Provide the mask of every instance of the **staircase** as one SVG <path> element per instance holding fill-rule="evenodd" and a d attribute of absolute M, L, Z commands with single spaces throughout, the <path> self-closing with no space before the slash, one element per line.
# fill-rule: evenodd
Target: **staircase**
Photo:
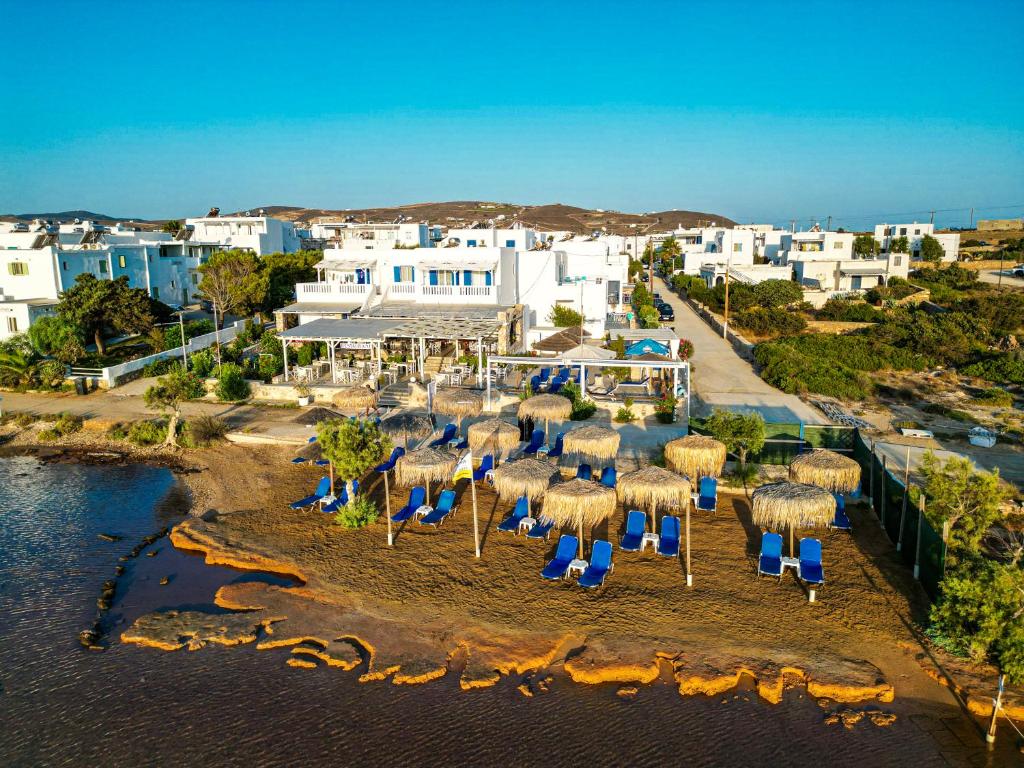
<path fill-rule="evenodd" d="M 379 407 L 388 409 L 403 408 L 408 405 L 410 394 L 410 387 L 408 379 L 403 379 L 393 384 L 389 385 L 380 391 L 378 402 Z"/>

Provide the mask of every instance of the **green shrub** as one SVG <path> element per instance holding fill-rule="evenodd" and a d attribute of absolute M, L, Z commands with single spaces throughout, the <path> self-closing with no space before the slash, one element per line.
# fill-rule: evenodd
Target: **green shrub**
<path fill-rule="evenodd" d="M 222 439 L 229 429 L 227 424 L 224 420 L 208 415 L 202 415 L 188 421 L 185 426 L 185 434 L 192 446 L 204 447 L 217 440 Z"/>
<path fill-rule="evenodd" d="M 678 403 L 678 399 L 672 395 L 666 395 L 655 403 L 655 415 L 657 420 L 661 423 L 672 423 L 676 421 L 676 410 Z"/>
<path fill-rule="evenodd" d="M 117 422 L 106 431 L 106 437 L 111 440 L 120 441 L 125 440 L 128 436 L 129 430 L 127 425 L 121 422 Z"/>
<path fill-rule="evenodd" d="M 831 357 L 825 358 L 816 355 L 813 349 L 803 350 L 783 341 L 758 344 L 753 351 L 760 368 L 760 375 L 768 383 L 790 394 L 816 393 L 849 400 L 860 400 L 868 396 L 872 389 L 872 381 L 863 373 L 853 369 Z"/>
<path fill-rule="evenodd" d="M 21 428 L 26 428 L 30 426 L 38 420 L 38 417 L 34 414 L 27 412 L 19 412 L 14 417 L 14 423 Z"/>
<path fill-rule="evenodd" d="M 142 368 L 142 375 L 145 377 L 161 376 L 166 374 L 181 362 L 177 357 L 166 358 L 149 363 Z"/>
<path fill-rule="evenodd" d="M 47 428 L 42 430 L 38 434 L 38 439 L 45 442 L 55 441 L 61 437 L 61 433 L 54 428 Z"/>
<path fill-rule="evenodd" d="M 346 506 L 342 506 L 334 518 L 334 523 L 349 529 L 361 528 L 373 523 L 378 519 L 379 513 L 376 505 L 367 496 L 358 495 Z"/>
<path fill-rule="evenodd" d="M 167 421 L 162 419 L 155 421 L 144 420 L 133 422 L 130 426 L 127 433 L 127 439 L 135 445 L 144 447 L 163 443 L 167 436 Z"/>
<path fill-rule="evenodd" d="M 768 337 L 791 336 L 799 333 L 806 329 L 807 322 L 801 315 L 776 308 L 753 307 L 735 314 L 732 320 L 735 326 L 749 330 L 759 336 Z"/>
<path fill-rule="evenodd" d="M 1014 400 L 1013 396 L 1005 390 L 997 387 L 985 389 L 972 399 L 977 404 L 996 407 L 1012 407 Z"/>
<path fill-rule="evenodd" d="M 821 320 L 848 322 L 879 322 L 884 318 L 884 314 L 866 302 L 832 298 L 827 301 L 823 307 L 816 312 L 817 318 Z"/>
<path fill-rule="evenodd" d="M 573 381 L 569 381 L 557 392 L 571 401 L 572 405 L 572 411 L 569 418 L 574 421 L 580 421 L 588 419 L 596 412 L 597 408 L 596 404 L 590 400 L 582 397 L 581 390 L 578 384 Z"/>
<path fill-rule="evenodd" d="M 634 403 L 633 398 L 626 397 L 624 401 L 624 405 L 618 409 L 614 417 L 614 420 L 619 423 L 628 423 L 633 421 L 637 418 L 634 412 L 631 410 Z"/>
<path fill-rule="evenodd" d="M 570 307 L 556 303 L 549 314 L 548 319 L 554 327 L 577 327 L 581 325 L 583 321 L 581 314 Z"/>
<path fill-rule="evenodd" d="M 248 398 L 251 392 L 249 383 L 245 380 L 242 370 L 236 365 L 232 363 L 224 363 L 217 372 L 218 378 L 216 392 L 218 399 L 224 402 L 236 402 Z"/>
<path fill-rule="evenodd" d="M 769 279 L 756 284 L 753 288 L 755 299 L 761 307 L 768 309 L 783 307 L 802 300 L 803 296 L 803 290 L 798 284 L 790 280 L 774 279 Z"/>
<path fill-rule="evenodd" d="M 310 366 L 313 360 L 314 348 L 313 344 L 306 343 L 299 347 L 296 354 L 296 364 L 302 366 Z"/>
<path fill-rule="evenodd" d="M 1024 385 L 1024 358 L 1010 352 L 985 353 L 974 362 L 960 369 L 961 374 L 985 379 L 994 383 Z"/>
<path fill-rule="evenodd" d="M 60 415 L 53 428 L 62 436 L 68 435 L 80 431 L 83 425 L 83 417 L 67 412 L 65 412 Z"/>
<path fill-rule="evenodd" d="M 211 375 L 215 366 L 215 361 L 212 353 L 208 348 L 194 353 L 189 356 L 192 372 L 201 379 L 206 379 Z"/>

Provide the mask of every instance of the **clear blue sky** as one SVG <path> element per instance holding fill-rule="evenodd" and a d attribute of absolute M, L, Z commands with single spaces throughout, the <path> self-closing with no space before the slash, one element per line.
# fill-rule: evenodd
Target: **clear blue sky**
<path fill-rule="evenodd" d="M 722 213 L 745 221 L 834 216 L 837 225 L 866 226 L 875 215 L 977 206 L 1018 206 L 981 215 L 1024 215 L 1024 4 L 1019 0 L 971 2 L 797 3 L 425 2 L 73 2 L 34 3 L 0 0 L 6 30 L 0 72 L 0 213 L 84 208 L 116 216 L 167 217 L 279 204 L 340 208 L 450 199 L 488 199 L 529 203 L 557 202 L 634 211 L 682 208 Z M 945 214 L 952 225 L 967 214 Z"/>

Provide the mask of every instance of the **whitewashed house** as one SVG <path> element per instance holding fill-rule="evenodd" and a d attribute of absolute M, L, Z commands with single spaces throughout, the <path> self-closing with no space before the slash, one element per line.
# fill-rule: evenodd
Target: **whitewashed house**
<path fill-rule="evenodd" d="M 261 215 L 223 216 L 217 215 L 198 218 L 190 218 L 185 221 L 188 239 L 197 243 L 218 245 L 222 249 L 246 249 L 257 255 L 264 255 L 277 252 L 291 253 L 300 249 L 301 242 L 293 223 Z"/>
<path fill-rule="evenodd" d="M 959 251 L 960 237 L 959 233 L 948 233 L 936 234 L 933 223 L 914 223 L 908 224 L 880 224 L 875 226 L 874 237 L 879 243 L 883 252 L 890 252 L 893 241 L 901 237 L 907 238 L 911 258 L 915 260 L 920 259 L 921 244 L 925 236 L 930 236 L 936 239 L 943 248 L 942 262 L 953 262 L 957 260 Z"/>
<path fill-rule="evenodd" d="M 404 248 L 426 248 L 433 247 L 436 241 L 441 240 L 441 227 L 420 223 L 404 222 L 363 224 L 351 222 L 329 220 L 313 223 L 310 228 L 310 237 L 324 248 L 356 249 L 361 250 Z"/>

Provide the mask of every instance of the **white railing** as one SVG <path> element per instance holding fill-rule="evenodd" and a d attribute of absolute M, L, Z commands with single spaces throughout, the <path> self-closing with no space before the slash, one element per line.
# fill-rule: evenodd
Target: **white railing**
<path fill-rule="evenodd" d="M 454 295 L 454 290 L 457 286 L 445 285 L 425 285 L 421 287 L 423 296 L 450 296 Z"/>
<path fill-rule="evenodd" d="M 298 302 L 307 299 L 320 300 L 336 298 L 343 299 L 363 298 L 373 287 L 369 284 L 321 282 L 313 283 L 300 283 L 296 285 L 296 295 Z"/>
<path fill-rule="evenodd" d="M 459 295 L 463 296 L 480 297 L 490 298 L 493 294 L 493 286 L 459 286 Z"/>
<path fill-rule="evenodd" d="M 393 295 L 414 296 L 416 292 L 416 287 L 414 283 L 397 283 L 391 285 L 388 290 L 388 296 Z"/>

